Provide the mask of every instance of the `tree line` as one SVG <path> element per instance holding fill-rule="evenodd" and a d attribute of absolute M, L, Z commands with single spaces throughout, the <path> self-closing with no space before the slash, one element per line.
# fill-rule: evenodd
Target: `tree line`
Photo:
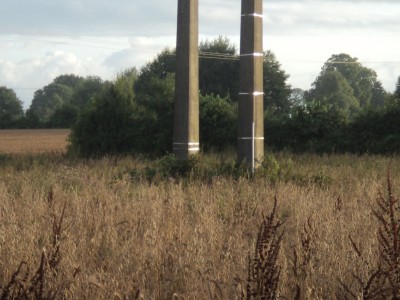
<path fill-rule="evenodd" d="M 85 78 L 73 75 L 61 75 L 50 84 L 36 91 L 29 109 L 25 113 L 14 91 L 5 87 L 0 87 L 0 128 L 72 128 L 70 151 L 86 156 L 122 153 L 142 153 L 160 155 L 171 151 L 173 115 L 173 104 L 175 93 L 175 50 L 165 49 L 139 71 L 133 68 L 123 71 L 112 81 L 103 81 L 100 77 L 90 76 Z M 375 71 L 362 65 L 357 59 L 347 54 L 334 54 L 326 61 L 310 89 L 306 91 L 291 87 L 287 82 L 289 77 L 271 51 L 265 51 L 264 56 L 264 94 L 265 138 L 267 149 L 292 151 L 378 153 L 398 153 L 400 148 L 400 76 L 393 93 L 385 91 Z M 199 78 L 200 98 L 200 133 L 203 150 L 222 150 L 236 145 L 239 65 L 237 48 L 227 38 L 219 37 L 213 40 L 201 42 L 199 46 L 200 53 L 223 55 L 224 59 L 200 58 Z"/>

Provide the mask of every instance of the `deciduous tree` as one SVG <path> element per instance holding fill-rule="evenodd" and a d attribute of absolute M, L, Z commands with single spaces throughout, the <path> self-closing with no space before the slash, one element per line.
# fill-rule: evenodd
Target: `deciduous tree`
<path fill-rule="evenodd" d="M 237 130 L 237 105 L 226 99 L 212 95 L 200 96 L 200 133 L 201 143 L 205 150 L 213 149 L 216 150 L 223 150 L 230 146 L 236 146 Z"/>
<path fill-rule="evenodd" d="M 268 113 L 276 115 L 288 113 L 293 103 L 290 102 L 291 88 L 287 83 L 287 79 L 290 77 L 286 73 L 282 68 L 280 63 L 278 62 L 274 53 L 269 50 L 264 53 L 264 62 L 263 66 L 264 72 L 264 81 L 263 79 L 264 87 L 264 110 L 268 111 Z"/>
<path fill-rule="evenodd" d="M 71 142 L 70 151 L 86 157 L 95 157 L 110 154 L 127 153 L 131 151 L 135 142 L 132 131 L 133 127 L 133 106 L 132 99 L 126 98 L 122 96 L 113 83 L 108 83 L 103 86 L 102 90 L 79 117 L 78 121 L 73 127 L 71 135 Z"/>
<path fill-rule="evenodd" d="M 51 117 L 57 109 L 61 107 L 65 103 L 70 101 L 73 91 L 71 87 L 61 84 L 55 83 L 51 83 L 43 88 L 38 90 L 34 93 L 34 97 L 31 104 L 29 109 L 29 113 L 36 117 L 40 122 L 44 123 L 50 120 Z"/>
<path fill-rule="evenodd" d="M 4 86 L 0 86 L 0 128 L 8 128 L 14 125 L 16 121 L 23 117 L 24 113 L 22 106 L 22 102 L 18 98 L 14 91 Z"/>
<path fill-rule="evenodd" d="M 201 94 L 206 95 L 212 94 L 217 95 L 223 98 L 227 98 L 237 102 L 239 89 L 239 61 L 237 55 L 237 47 L 226 37 L 220 36 L 210 41 L 207 40 L 200 43 L 199 50 L 200 54 L 199 67 L 199 85 Z"/>
<path fill-rule="evenodd" d="M 396 84 L 396 88 L 394 94 L 395 98 L 399 100 L 400 102 L 400 76 L 399 76 Z"/>
<path fill-rule="evenodd" d="M 104 83 L 100 77 L 96 76 L 89 76 L 78 83 L 74 88 L 73 94 L 70 100 L 70 103 L 75 106 L 79 109 L 83 109 L 101 90 Z"/>
<path fill-rule="evenodd" d="M 362 108 L 370 106 L 383 106 L 386 93 L 380 82 L 375 71 L 362 65 L 357 59 L 347 54 L 342 53 L 337 55 L 332 55 L 323 66 L 321 72 L 312 85 L 312 87 L 306 94 L 306 99 L 309 103 L 315 100 L 325 102 L 343 109 L 349 109 L 349 115 L 358 110 L 355 108 Z"/>

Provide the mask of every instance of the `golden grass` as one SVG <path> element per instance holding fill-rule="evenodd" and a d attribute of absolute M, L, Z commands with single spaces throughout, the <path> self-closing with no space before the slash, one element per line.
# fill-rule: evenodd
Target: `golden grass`
<path fill-rule="evenodd" d="M 0 286 L 6 286 L 22 261 L 27 262 L 34 271 L 40 263 L 43 250 L 51 249 L 54 215 L 59 215 L 66 202 L 60 251 L 61 259 L 57 271 L 60 275 L 52 284 L 63 287 L 63 297 L 70 299 L 150 299 L 238 299 L 245 289 L 248 272 L 248 256 L 253 253 L 260 222 L 272 211 L 275 195 L 278 201 L 277 216 L 284 221 L 284 234 L 278 262 L 280 272 L 279 295 L 292 299 L 300 294 L 299 299 L 344 299 L 345 292 L 341 282 L 349 286 L 356 295 L 362 297 L 353 275 L 366 279 L 370 272 L 359 259 L 349 238 L 361 249 L 365 261 L 374 267 L 378 258 L 378 223 L 373 212 L 379 192 L 385 193 L 387 167 L 391 164 L 393 192 L 399 194 L 400 170 L 400 158 L 349 155 L 332 156 L 276 154 L 277 159 L 282 167 L 282 177 L 274 183 L 262 178 L 251 180 L 241 179 L 237 180 L 217 177 L 208 182 L 167 180 L 153 184 L 146 181 L 133 181 L 127 176 L 115 176 L 127 170 L 142 166 L 142 162 L 129 158 L 71 162 L 53 158 L 25 163 L 22 156 L 7 158 L 15 161 L 0 161 Z"/>
<path fill-rule="evenodd" d="M 55 152 L 65 152 L 67 145 L 67 139 L 71 130 L 65 129 L 17 129 L 13 130 L 0 130 L 0 153 L 32 153 Z"/>

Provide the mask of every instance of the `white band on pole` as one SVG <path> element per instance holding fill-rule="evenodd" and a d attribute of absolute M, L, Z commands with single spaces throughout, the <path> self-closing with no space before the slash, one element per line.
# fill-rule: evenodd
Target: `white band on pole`
<path fill-rule="evenodd" d="M 198 147 L 193 147 L 187 148 L 181 147 L 177 148 L 179 147 L 173 147 L 173 150 L 183 150 L 194 151 L 198 151 L 201 149 Z"/>
<path fill-rule="evenodd" d="M 256 91 L 257 92 L 249 93 L 239 93 L 239 95 L 248 95 L 259 96 L 264 95 L 264 92 L 260 92 Z"/>
<path fill-rule="evenodd" d="M 173 150 L 179 150 L 196 151 L 200 151 L 200 146 L 199 148 L 200 143 L 198 142 L 174 142 L 173 145 Z"/>
<path fill-rule="evenodd" d="M 257 140 L 264 140 L 264 137 L 238 137 L 239 140 L 254 140 L 252 139 Z"/>
<path fill-rule="evenodd" d="M 187 142 L 185 143 L 175 142 L 172 144 L 177 145 L 189 145 L 191 146 L 198 145 L 201 143 L 195 142 Z"/>
<path fill-rule="evenodd" d="M 243 57 L 250 56 L 259 57 L 263 57 L 264 54 L 261 52 L 253 52 L 255 53 L 241 54 L 238 56 Z"/>
<path fill-rule="evenodd" d="M 260 14 L 254 13 L 252 14 L 242 14 L 241 17 L 255 17 L 264 18 L 263 14 Z"/>

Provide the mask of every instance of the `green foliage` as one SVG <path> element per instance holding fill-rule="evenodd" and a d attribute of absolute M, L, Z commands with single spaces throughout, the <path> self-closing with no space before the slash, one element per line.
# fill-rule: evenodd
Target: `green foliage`
<path fill-rule="evenodd" d="M 275 54 L 269 50 L 264 53 L 263 73 L 264 79 L 263 78 L 264 89 L 264 109 L 273 115 L 287 114 L 294 103 L 291 100 L 291 87 L 287 84 L 287 80 L 289 77 L 281 67 L 281 64 L 277 60 Z"/>
<path fill-rule="evenodd" d="M 346 116 L 342 110 L 320 103 L 316 102 L 304 108 L 298 108 L 297 113 L 293 115 L 294 124 L 293 125 L 293 129 L 297 130 L 297 136 L 296 140 L 300 145 L 305 142 L 303 150 L 320 153 L 329 152 L 337 152 L 346 141 L 343 135 L 343 129 L 347 127 L 348 121 Z"/>
<path fill-rule="evenodd" d="M 175 95 L 175 74 L 170 73 L 165 78 L 155 77 L 149 78 L 147 85 L 148 89 L 146 93 L 141 92 L 137 92 L 136 99 L 136 104 L 134 117 L 135 129 L 135 137 L 138 142 L 135 146 L 135 151 L 138 152 L 153 154 L 164 154 L 171 150 L 172 141 L 173 119 L 173 103 Z"/>
<path fill-rule="evenodd" d="M 359 107 L 359 103 L 355 96 L 352 88 L 348 82 L 345 78 L 339 71 L 335 70 L 328 70 L 320 75 L 317 80 L 313 84 L 313 88 L 307 93 L 307 97 L 309 102 L 318 101 L 336 109 L 342 110 L 345 114 L 352 115 L 357 111 Z"/>
<path fill-rule="evenodd" d="M 376 72 L 362 65 L 357 58 L 354 58 L 347 54 L 342 53 L 337 55 L 332 55 L 324 65 L 320 74 L 315 81 L 311 90 L 306 93 L 306 98 L 308 103 L 317 100 L 337 107 L 344 110 L 349 116 L 353 116 L 360 108 L 364 108 L 370 106 L 382 106 L 385 98 L 385 93 L 381 83 L 377 80 L 377 76 Z"/>
<path fill-rule="evenodd" d="M 257 175 L 263 175 L 261 176 L 268 179 L 272 182 L 276 182 L 280 177 L 281 168 L 280 165 L 272 153 L 267 153 L 264 155 L 264 159 L 261 166 L 257 171 Z"/>
<path fill-rule="evenodd" d="M 354 58 L 347 54 L 341 53 L 343 54 L 333 55 L 331 56 L 323 67 L 322 72 L 327 71 L 333 70 L 337 70 L 347 80 L 349 84 L 353 89 L 354 95 L 359 101 L 360 106 L 364 107 L 369 105 L 372 95 L 374 84 L 377 80 L 377 76 L 376 72 L 368 68 L 363 66 L 359 63 L 357 58 Z"/>
<path fill-rule="evenodd" d="M 396 87 L 394 94 L 394 96 L 400 103 L 400 75 L 397 80 Z"/>
<path fill-rule="evenodd" d="M 158 55 L 156 59 L 142 68 L 135 84 L 135 100 L 137 104 L 135 111 L 134 119 L 136 130 L 136 138 L 138 142 L 135 147 L 135 151 L 150 154 L 154 154 L 158 155 L 163 154 L 171 150 L 172 141 L 173 113 L 173 106 L 175 95 L 175 52 L 167 49 Z"/>
<path fill-rule="evenodd" d="M 100 77 L 94 76 L 89 76 L 84 79 L 77 85 L 75 86 L 73 94 L 69 103 L 77 107 L 81 110 L 85 108 L 101 90 L 104 83 Z"/>
<path fill-rule="evenodd" d="M 201 143 L 205 150 L 213 149 L 219 151 L 223 150 L 236 144 L 237 130 L 237 105 L 232 103 L 225 98 L 225 99 L 212 95 L 200 96 L 200 133 Z"/>
<path fill-rule="evenodd" d="M 318 185 L 320 187 L 324 187 L 330 184 L 333 180 L 332 178 L 327 175 L 322 171 L 321 171 L 317 174 L 311 177 L 311 181 Z"/>
<path fill-rule="evenodd" d="M 150 81 L 154 78 L 164 79 L 170 75 L 168 74 L 175 73 L 176 63 L 175 50 L 164 49 L 155 59 L 147 64 L 142 68 L 135 84 L 135 90 L 137 94 L 145 94 L 151 91 Z"/>
<path fill-rule="evenodd" d="M 133 131 L 133 116 L 134 108 L 132 99 L 122 97 L 114 84 L 109 83 L 104 86 L 100 94 L 96 96 L 93 102 L 80 116 L 72 130 L 70 139 L 71 141 L 70 151 L 86 157 L 94 157 L 98 156 L 131 152 L 135 143 Z"/>
<path fill-rule="evenodd" d="M 137 70 L 135 68 L 131 68 L 125 70 L 119 74 L 118 74 L 116 79 L 114 85 L 115 90 L 119 97 L 132 101 L 133 101 L 135 97 L 134 86 L 138 76 Z"/>
<path fill-rule="evenodd" d="M 383 107 L 387 101 L 388 99 L 388 94 L 384 89 L 381 82 L 380 81 L 376 81 L 375 83 L 374 81 L 374 87 L 372 91 L 372 95 L 371 99 L 370 104 L 372 107 Z"/>
<path fill-rule="evenodd" d="M 304 106 L 306 101 L 305 96 L 305 91 L 299 88 L 293 88 L 291 91 L 289 98 L 289 102 L 290 102 L 292 109 L 293 107 Z"/>
<path fill-rule="evenodd" d="M 55 84 L 63 85 L 71 88 L 72 89 L 73 89 L 79 86 L 84 79 L 82 77 L 71 74 L 67 74 L 69 75 L 61 75 L 55 78 L 53 82 Z"/>
<path fill-rule="evenodd" d="M 65 103 L 59 108 L 57 108 L 51 117 L 47 124 L 48 127 L 53 128 L 70 128 L 74 125 L 77 120 L 79 111 L 78 107 L 75 106 L 69 103 Z"/>
<path fill-rule="evenodd" d="M 40 123 L 44 124 L 48 122 L 56 110 L 60 108 L 67 103 L 71 103 L 72 98 L 74 93 L 74 89 L 80 85 L 84 79 L 80 77 L 73 75 L 61 75 L 53 80 L 53 82 L 43 88 L 38 90 L 34 93 L 34 97 L 28 111 L 31 116 L 31 119 L 36 119 Z"/>
<path fill-rule="evenodd" d="M 131 180 L 136 181 L 140 181 L 144 180 L 153 183 L 159 182 L 160 180 L 171 179 L 177 179 L 179 180 L 185 178 L 199 177 L 199 169 L 201 160 L 199 155 L 192 155 L 186 160 L 178 158 L 172 154 L 168 154 L 158 159 L 147 165 L 143 168 L 139 169 L 127 169 L 120 173 L 114 176 L 114 180 L 122 179 L 125 175 L 129 176 Z"/>
<path fill-rule="evenodd" d="M 333 55 L 324 65 L 320 74 L 316 79 L 311 89 L 302 95 L 301 91 L 292 92 L 292 107 L 286 114 L 276 115 L 267 110 L 265 117 L 265 131 L 267 147 L 280 150 L 287 149 L 298 152 L 306 152 L 329 153 L 335 152 L 372 153 L 398 153 L 400 148 L 399 125 L 399 117 L 398 113 L 400 105 L 396 102 L 395 98 L 384 90 L 374 71 L 362 66 L 357 59 L 345 54 Z"/>
<path fill-rule="evenodd" d="M 158 163 L 160 168 L 160 172 L 163 178 L 167 178 L 171 177 L 176 178 L 189 176 L 191 172 L 193 172 L 198 168 L 199 164 L 199 156 L 195 155 L 190 156 L 188 159 L 184 160 L 178 158 L 173 155 L 167 155 L 159 159 Z"/>
<path fill-rule="evenodd" d="M 105 83 L 102 92 L 94 98 L 88 107 L 80 116 L 77 123 L 73 128 L 71 139 L 71 150 L 83 156 L 99 156 L 109 154 L 132 153 L 145 153 L 149 155 L 157 155 L 166 153 L 171 148 L 172 134 L 173 104 L 175 81 L 174 74 L 169 74 L 163 78 L 156 77 L 150 77 L 146 85 L 147 93 L 143 93 L 141 89 L 135 92 L 136 82 L 140 78 L 135 69 L 128 69 L 117 76 L 115 83 Z"/>
<path fill-rule="evenodd" d="M 364 153 L 379 154 L 400 154 L 400 105 L 393 105 L 385 107 L 372 107 L 365 109 L 351 120 L 348 119 L 344 112 L 333 108 L 321 103 L 314 103 L 305 106 L 296 108 L 289 116 L 273 117 L 266 115 L 265 128 L 266 144 L 268 148 L 276 150 L 282 150 L 287 149 L 296 152 L 339 153 L 347 152 L 360 154 Z"/>
<path fill-rule="evenodd" d="M 292 110 L 290 115 L 286 115 L 274 118 L 267 115 L 264 124 L 265 130 L 266 144 L 269 148 L 282 150 L 287 149 L 297 152 L 308 152 L 306 151 L 321 153 L 342 151 L 347 143 L 347 139 L 345 135 L 348 122 L 346 115 L 342 111 L 319 102 L 315 102 L 303 107 L 297 107 Z"/>
<path fill-rule="evenodd" d="M 22 127 L 20 128 L 38 128 L 43 127 L 43 125 L 40 121 L 38 117 L 31 111 L 33 110 L 28 109 L 25 114 L 25 118 L 20 122 Z"/>
<path fill-rule="evenodd" d="M 400 105 L 394 106 L 381 109 L 370 109 L 365 111 L 356 118 L 352 123 L 348 132 L 352 141 L 350 151 L 358 153 L 368 153 L 379 154 L 400 153 Z"/>
<path fill-rule="evenodd" d="M 155 162 L 148 165 L 140 169 L 127 170 L 114 176 L 117 180 L 128 174 L 132 180 L 137 181 L 145 180 L 154 183 L 167 178 L 181 180 L 187 182 L 187 180 L 198 180 L 207 182 L 211 182 L 215 178 L 220 177 L 237 179 L 241 178 L 249 180 L 255 178 L 247 165 L 237 163 L 234 156 L 229 156 L 229 153 L 224 153 L 224 159 L 213 160 L 206 156 L 193 155 L 186 159 L 181 159 L 172 154 L 168 154 L 162 157 Z M 272 154 L 267 154 L 265 164 L 255 173 L 255 177 L 260 178 L 264 178 L 273 183 L 281 179 L 281 166 Z"/>
<path fill-rule="evenodd" d="M 71 127 L 76 119 L 77 114 L 85 108 L 88 104 L 101 90 L 104 83 L 99 77 L 90 76 L 86 78 L 80 77 L 73 75 L 61 75 L 53 80 L 53 82 L 43 88 L 36 91 L 30 107 L 27 112 L 27 117 L 25 121 L 25 126 L 30 127 Z"/>
<path fill-rule="evenodd" d="M 200 90 L 203 95 L 212 94 L 220 96 L 222 98 L 229 98 L 236 102 L 239 91 L 239 61 L 232 59 L 218 59 L 203 57 L 201 57 L 199 63 L 199 86 Z M 211 41 L 208 40 L 201 42 L 199 47 L 200 55 L 203 53 L 209 55 L 213 55 L 217 57 L 225 55 L 231 57 L 237 55 L 237 49 L 235 45 L 231 43 L 227 37 L 220 36 Z"/>
<path fill-rule="evenodd" d="M 15 126 L 16 122 L 20 120 L 24 115 L 22 106 L 22 102 L 18 99 L 14 91 L 3 86 L 0 86 L 0 129 L 9 128 Z"/>

